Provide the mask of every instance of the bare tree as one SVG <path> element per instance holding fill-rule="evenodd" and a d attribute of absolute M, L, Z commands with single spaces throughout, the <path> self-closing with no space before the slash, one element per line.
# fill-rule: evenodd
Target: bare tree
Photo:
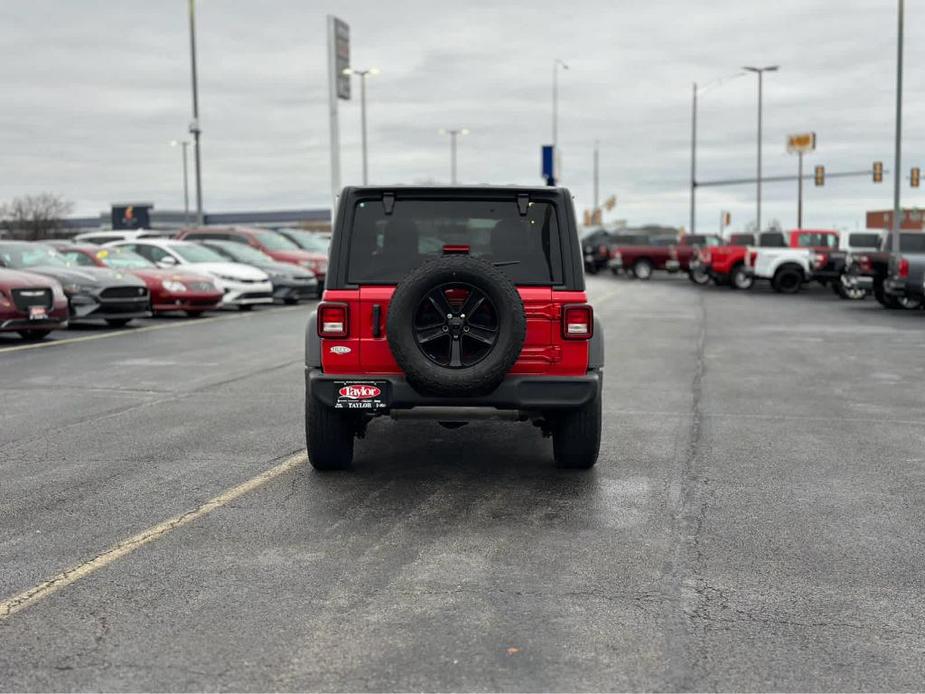
<path fill-rule="evenodd" d="M 73 203 L 56 194 L 50 193 L 42 193 L 35 195 L 26 195 L 15 198 L 9 203 L 0 207 L 0 225 L 14 236 L 30 240 L 37 240 L 46 238 L 54 231 L 60 228 L 62 219 L 73 210 Z"/>

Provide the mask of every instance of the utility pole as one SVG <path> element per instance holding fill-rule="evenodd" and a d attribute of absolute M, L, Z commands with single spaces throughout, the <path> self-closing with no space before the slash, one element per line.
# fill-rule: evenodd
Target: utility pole
<path fill-rule="evenodd" d="M 361 94 L 361 123 L 362 155 L 363 184 L 368 186 L 368 158 L 367 135 L 366 94 L 366 79 L 368 75 L 376 75 L 380 72 L 378 68 L 373 67 L 365 70 L 347 68 L 343 70 L 343 74 L 348 75 L 356 75 L 360 78 Z"/>
<path fill-rule="evenodd" d="M 757 204 L 756 211 L 756 226 L 759 233 L 761 232 L 761 204 L 762 182 L 762 122 L 763 100 L 763 76 L 764 72 L 773 72 L 778 70 L 780 66 L 774 65 L 763 67 L 755 67 L 745 66 L 743 69 L 747 71 L 756 73 L 758 77 L 758 107 L 757 130 L 757 177 L 756 200 Z"/>
<path fill-rule="evenodd" d="M 556 58 L 553 63 L 553 96 L 552 123 L 553 166 L 553 185 L 558 181 L 559 156 L 558 145 L 558 68 L 569 69 L 568 65 L 560 59 Z"/>
<path fill-rule="evenodd" d="M 896 81 L 895 149 L 894 160 L 894 193 L 891 235 L 891 248 L 894 255 L 898 257 L 899 251 L 900 232 L 901 222 L 900 218 L 901 210 L 900 192 L 901 188 L 901 148 L 902 126 L 902 95 L 904 20 L 904 0 L 898 0 L 897 64 Z"/>
<path fill-rule="evenodd" d="M 691 129 L 691 162 L 690 185 L 690 216 L 689 229 L 691 234 L 695 233 L 695 223 L 696 225 L 695 212 L 696 180 L 696 152 L 697 130 L 697 95 L 698 87 L 696 81 L 692 85 L 692 106 Z"/>
<path fill-rule="evenodd" d="M 445 134 L 450 136 L 451 152 L 451 183 L 455 185 L 457 182 L 457 142 L 458 136 L 468 134 L 469 130 L 465 127 L 460 129 L 443 129 L 439 130 L 439 134 Z"/>
<path fill-rule="evenodd" d="M 593 208 L 595 211 L 599 209 L 599 141 L 595 140 L 593 160 Z"/>
<path fill-rule="evenodd" d="M 182 164 L 182 175 L 184 202 L 184 225 L 188 226 L 190 222 L 189 213 L 188 167 L 187 161 L 188 157 L 188 147 L 190 142 L 186 140 L 182 141 L 172 140 L 171 147 L 181 146 Z"/>
<path fill-rule="evenodd" d="M 189 22 L 191 61 L 192 100 L 193 116 L 189 129 L 193 137 L 196 191 L 197 225 L 204 225 L 204 219 L 201 168 L 201 130 L 199 122 L 198 85 L 195 19 L 195 0 L 189 0 L 188 4 L 189 14 Z"/>
<path fill-rule="evenodd" d="M 803 155 L 803 151 L 798 151 L 798 197 L 797 220 L 797 228 L 802 230 L 803 226 Z"/>

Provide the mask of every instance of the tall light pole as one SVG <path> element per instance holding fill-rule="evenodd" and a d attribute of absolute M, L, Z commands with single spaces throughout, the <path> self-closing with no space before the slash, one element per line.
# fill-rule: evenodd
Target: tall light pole
<path fill-rule="evenodd" d="M 594 146 L 593 165 L 593 208 L 596 212 L 599 208 L 599 141 L 595 140 Z"/>
<path fill-rule="evenodd" d="M 182 158 L 182 172 L 184 203 L 184 224 L 189 226 L 189 201 L 188 180 L 187 151 L 190 144 L 188 140 L 179 141 L 174 139 L 171 143 L 172 147 L 180 146 Z"/>
<path fill-rule="evenodd" d="M 555 58 L 553 64 L 553 98 L 552 121 L 553 168 L 553 185 L 558 178 L 558 161 L 559 157 L 558 144 L 558 76 L 559 66 L 568 71 L 569 66 L 559 58 Z"/>
<path fill-rule="evenodd" d="M 377 68 L 373 67 L 364 70 L 352 68 L 347 68 L 343 70 L 343 74 L 348 75 L 359 75 L 361 88 L 361 115 L 362 147 L 363 184 L 368 185 L 368 165 L 367 142 L 366 92 L 366 79 L 367 75 L 377 75 L 381 71 Z"/>
<path fill-rule="evenodd" d="M 756 197 L 757 201 L 756 216 L 756 232 L 761 233 L 761 198 L 762 176 L 762 114 L 763 92 L 763 74 L 766 72 L 774 72 L 778 70 L 780 66 L 775 65 L 771 66 L 761 67 L 745 66 L 743 69 L 750 72 L 756 73 L 758 77 L 758 95 L 757 146 L 757 182 Z"/>
<path fill-rule="evenodd" d="M 732 79 L 742 76 L 743 72 L 736 73 L 715 79 L 704 85 L 700 85 L 696 82 L 692 83 L 691 137 L 691 158 L 690 181 L 690 234 L 696 233 L 696 164 L 697 140 L 698 95 L 710 88 Z"/>
<path fill-rule="evenodd" d="M 438 133 L 449 135 L 451 144 L 451 184 L 457 184 L 457 142 L 458 136 L 468 134 L 470 131 L 466 128 L 462 128 L 460 129 L 441 129 Z"/>
<path fill-rule="evenodd" d="M 193 136 L 194 148 L 196 190 L 197 224 L 204 225 L 201 170 L 201 131 L 199 123 L 198 86 L 195 20 L 195 0 L 189 0 L 188 4 L 189 14 L 190 43 L 191 61 L 192 101 L 193 117 L 189 127 L 190 132 Z"/>
<path fill-rule="evenodd" d="M 901 175 L 901 147 L 902 125 L 902 88 L 903 66 L 904 14 L 904 0 L 898 0 L 897 64 L 896 81 L 895 147 L 894 162 L 894 191 L 893 210 L 891 230 L 891 249 L 898 258 L 899 251 L 900 231 L 901 222 L 900 217 L 901 212 L 900 197 Z"/>
<path fill-rule="evenodd" d="M 696 154 L 697 132 L 697 102 L 698 86 L 696 82 L 692 82 L 692 106 L 691 129 L 691 159 L 690 182 L 690 212 L 689 233 L 693 234 L 696 233 L 696 215 L 695 211 L 696 181 Z"/>

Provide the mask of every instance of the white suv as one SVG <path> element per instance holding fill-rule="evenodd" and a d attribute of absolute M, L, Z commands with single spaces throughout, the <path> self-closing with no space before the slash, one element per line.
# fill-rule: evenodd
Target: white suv
<path fill-rule="evenodd" d="M 105 245 L 129 248 L 162 268 L 169 268 L 185 266 L 201 274 L 205 274 L 213 278 L 218 287 L 224 291 L 222 306 L 233 306 L 247 311 L 257 304 L 272 304 L 272 284 L 267 274 L 261 270 L 246 264 L 230 262 L 213 250 L 192 242 L 163 239 L 139 239 L 134 241 L 121 241 Z"/>

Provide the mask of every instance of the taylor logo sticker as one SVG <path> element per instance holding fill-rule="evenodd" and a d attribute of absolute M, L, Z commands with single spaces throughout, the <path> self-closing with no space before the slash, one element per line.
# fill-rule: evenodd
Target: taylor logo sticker
<path fill-rule="evenodd" d="M 332 353 L 341 355 L 350 353 L 352 351 L 350 347 L 339 345 L 331 346 L 329 351 Z"/>
<path fill-rule="evenodd" d="M 381 393 L 381 389 L 372 385 L 348 385 L 339 389 L 338 393 L 342 397 L 354 400 L 359 400 L 372 399 L 378 397 Z"/>

